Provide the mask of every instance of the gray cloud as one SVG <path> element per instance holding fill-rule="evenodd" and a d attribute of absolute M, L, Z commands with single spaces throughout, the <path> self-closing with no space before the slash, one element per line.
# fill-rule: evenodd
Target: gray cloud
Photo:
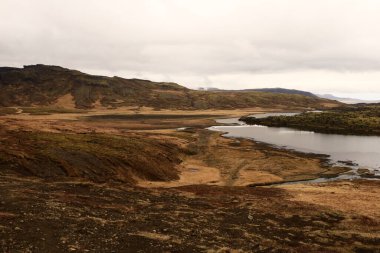
<path fill-rule="evenodd" d="M 146 0 L 132 1 L 112 0 L 108 1 L 72 0 L 2 0 L 0 11 L 0 65 L 18 66 L 39 63 L 54 64 L 96 73 L 115 75 L 137 76 L 182 82 L 189 86 L 194 87 L 203 85 L 230 88 L 243 88 L 273 85 L 325 92 L 371 93 L 380 96 L 380 45 L 380 34 L 377 27 L 380 22 L 380 3 L 372 0 L 282 0 Z"/>

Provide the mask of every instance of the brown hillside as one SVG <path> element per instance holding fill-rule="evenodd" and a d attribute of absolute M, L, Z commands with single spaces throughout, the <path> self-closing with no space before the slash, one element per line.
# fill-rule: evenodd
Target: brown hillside
<path fill-rule="evenodd" d="M 153 138 L 148 135 L 136 135 L 132 134 L 123 136 L 99 134 L 67 134 L 40 132 L 0 131 L 0 175 L 7 174 L 13 174 L 51 179 L 64 178 L 79 178 L 96 182 L 104 182 L 115 181 L 134 184 L 136 180 L 166 181 L 179 179 L 176 167 L 181 161 L 180 156 L 183 151 L 175 144 Z"/>
<path fill-rule="evenodd" d="M 265 92 L 240 92 L 228 91 L 224 92 L 191 90 L 174 83 L 158 82 L 136 79 L 125 79 L 118 77 L 110 77 L 89 75 L 75 70 L 71 70 L 56 66 L 38 65 L 32 65 L 21 68 L 12 68 L 6 67 L 0 68 L 0 106 L 6 107 L 11 106 L 35 106 L 58 105 L 66 107 L 87 108 L 92 108 L 96 106 L 101 106 L 114 108 L 122 106 L 145 106 L 160 109 L 221 109 L 263 107 L 271 108 L 280 107 L 290 108 L 295 107 L 304 107 L 320 108 L 337 105 L 338 102 L 329 100 L 292 94 L 277 94 Z"/>

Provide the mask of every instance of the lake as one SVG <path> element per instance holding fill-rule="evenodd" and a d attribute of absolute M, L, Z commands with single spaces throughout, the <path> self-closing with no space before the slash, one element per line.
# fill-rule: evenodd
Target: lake
<path fill-rule="evenodd" d="M 269 127 L 257 125 L 247 125 L 235 118 L 217 120 L 218 123 L 229 124 L 235 124 L 227 126 L 214 126 L 209 128 L 210 130 L 226 132 L 225 137 L 235 137 L 252 139 L 256 141 L 271 144 L 283 148 L 291 149 L 303 152 L 329 155 L 332 163 L 340 164 L 339 161 L 351 161 L 359 165 L 352 168 L 366 168 L 375 172 L 376 175 L 380 175 L 380 137 L 376 136 L 358 136 L 348 135 L 326 134 L 317 133 L 309 131 L 304 131 L 281 127 Z M 281 115 L 288 116 L 296 115 L 296 113 L 268 113 L 266 114 L 252 115 L 256 117 L 264 117 Z"/>

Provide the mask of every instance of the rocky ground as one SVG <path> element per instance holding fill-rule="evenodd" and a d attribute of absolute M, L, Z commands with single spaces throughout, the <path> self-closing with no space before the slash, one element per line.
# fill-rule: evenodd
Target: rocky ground
<path fill-rule="evenodd" d="M 332 206 L 296 200 L 293 191 L 276 187 L 260 187 L 256 188 L 242 187 L 194 186 L 166 189 L 147 189 L 108 184 L 96 184 L 85 182 L 51 182 L 33 178 L 6 177 L 2 175 L 0 191 L 2 198 L 0 209 L 0 247 L 3 252 L 187 252 L 379 252 L 380 240 L 380 231 L 379 214 L 366 215 L 356 211 L 361 207 L 347 203 L 346 210 L 338 210 Z M 376 201 L 379 193 L 379 182 L 364 182 L 323 184 L 314 186 L 322 188 L 318 194 L 332 195 L 337 189 L 350 187 L 352 195 L 360 206 L 360 199 L 355 198 L 355 194 L 372 191 L 372 198 L 365 201 Z M 378 209 L 378 203 L 374 203 Z"/>

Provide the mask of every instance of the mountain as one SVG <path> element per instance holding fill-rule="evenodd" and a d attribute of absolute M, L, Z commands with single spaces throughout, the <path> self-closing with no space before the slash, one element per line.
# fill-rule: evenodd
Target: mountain
<path fill-rule="evenodd" d="M 301 95 L 315 98 L 318 97 L 314 94 L 310 92 L 299 90 L 294 89 L 276 88 L 266 88 L 252 89 L 232 90 L 226 90 L 215 88 L 199 88 L 199 90 L 205 91 L 203 90 L 211 91 L 228 92 L 226 91 L 233 92 L 265 92 L 269 93 L 286 94 L 290 94 Z"/>
<path fill-rule="evenodd" d="M 276 88 L 264 88 L 260 89 L 255 89 L 251 91 L 268 92 L 272 93 L 287 94 L 296 94 L 311 97 L 315 98 L 318 97 L 314 94 L 310 92 L 299 90 L 294 89 Z"/>
<path fill-rule="evenodd" d="M 344 103 L 349 104 L 366 103 L 380 103 L 380 100 L 364 100 L 352 98 L 347 98 L 337 97 L 331 94 L 319 94 L 318 97 L 327 99 L 334 100 Z"/>
<path fill-rule="evenodd" d="M 16 68 L 4 67 L 0 68 L 0 106 L 4 107 L 15 106 L 40 106 L 57 105 L 65 107 L 70 106 L 77 108 L 93 108 L 99 106 L 110 108 L 114 108 L 122 106 L 145 106 L 160 109 L 225 109 L 258 107 L 283 108 L 307 107 L 318 108 L 341 105 L 340 103 L 326 99 L 299 94 L 288 94 L 258 91 L 247 91 L 243 92 L 235 91 L 208 91 L 192 90 L 175 83 L 163 82 L 153 82 L 148 80 L 134 79 L 126 79 L 118 77 L 111 77 L 91 75 L 57 66 L 51 66 L 38 64 Z"/>

